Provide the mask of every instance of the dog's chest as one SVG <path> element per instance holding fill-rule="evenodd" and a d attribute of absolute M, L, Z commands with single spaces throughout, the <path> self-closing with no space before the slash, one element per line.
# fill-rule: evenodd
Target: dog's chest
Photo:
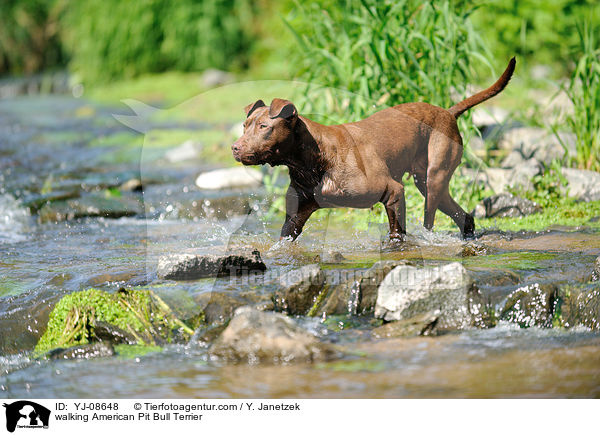
<path fill-rule="evenodd" d="M 315 189 L 314 193 L 315 198 L 320 205 L 324 207 L 355 207 L 360 208 L 365 207 L 369 207 L 376 201 L 372 192 L 369 191 L 366 178 L 363 174 L 349 176 L 345 174 L 342 176 L 335 174 L 326 173 L 319 184 Z"/>

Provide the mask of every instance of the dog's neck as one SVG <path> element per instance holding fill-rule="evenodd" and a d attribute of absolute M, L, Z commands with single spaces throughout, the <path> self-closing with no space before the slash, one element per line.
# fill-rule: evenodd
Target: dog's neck
<path fill-rule="evenodd" d="M 324 175 L 328 170 L 331 163 L 326 143 L 327 127 L 303 117 L 299 116 L 294 127 L 292 134 L 291 142 L 292 155 L 280 163 L 288 167 L 291 181 L 299 187 L 307 189 L 312 189 L 322 181 Z"/>

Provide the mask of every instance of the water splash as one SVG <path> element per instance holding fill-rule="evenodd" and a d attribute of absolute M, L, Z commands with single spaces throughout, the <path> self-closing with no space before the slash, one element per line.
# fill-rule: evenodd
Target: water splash
<path fill-rule="evenodd" d="M 21 207 L 19 202 L 10 195 L 5 194 L 0 196 L 0 244 L 5 243 L 15 243 L 23 241 L 27 239 L 26 234 L 28 230 L 30 215 L 28 210 Z"/>

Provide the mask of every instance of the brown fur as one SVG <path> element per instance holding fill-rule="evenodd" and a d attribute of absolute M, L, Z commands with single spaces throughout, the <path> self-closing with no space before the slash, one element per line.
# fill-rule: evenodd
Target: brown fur
<path fill-rule="evenodd" d="M 290 184 L 286 197 L 286 217 L 280 236 L 295 239 L 301 232 L 306 221 L 315 210 L 326 207 L 345 207 L 368 208 L 378 202 L 384 203 L 389 222 L 391 238 L 402 238 L 405 233 L 406 210 L 402 178 L 405 173 L 413 174 L 416 185 L 425 199 L 424 227 L 428 229 L 433 227 L 435 213 L 438 208 L 453 219 L 466 238 L 474 235 L 474 220 L 451 197 L 448 189 L 450 178 L 461 160 L 464 145 L 455 120 L 463 112 L 502 91 L 512 76 L 515 65 L 514 57 L 499 80 L 489 88 L 453 106 L 448 110 L 425 103 L 406 103 L 382 110 L 361 121 L 339 125 L 325 126 L 299 115 L 294 105 L 286 100 L 274 99 L 268 108 L 261 99 L 245 108 L 247 118 L 244 124 L 244 134 L 232 147 L 234 158 L 246 165 L 264 164 L 289 166 Z"/>

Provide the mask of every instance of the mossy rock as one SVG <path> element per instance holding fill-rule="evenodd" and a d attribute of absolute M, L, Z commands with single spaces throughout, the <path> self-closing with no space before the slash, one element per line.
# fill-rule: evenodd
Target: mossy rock
<path fill-rule="evenodd" d="M 193 330 L 174 315 L 170 308 L 155 294 L 148 290 L 128 290 L 122 289 L 115 293 L 110 293 L 93 288 L 64 296 L 56 305 L 50 314 L 47 329 L 36 345 L 34 353 L 39 354 L 58 348 L 66 348 L 101 340 L 95 333 L 96 324 L 109 324 L 133 337 L 137 345 L 158 345 L 176 340 L 187 339 L 193 334 Z"/>

